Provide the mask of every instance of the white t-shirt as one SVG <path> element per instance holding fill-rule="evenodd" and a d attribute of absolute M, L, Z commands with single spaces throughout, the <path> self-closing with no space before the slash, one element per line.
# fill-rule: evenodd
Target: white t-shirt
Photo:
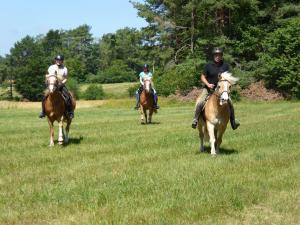
<path fill-rule="evenodd" d="M 53 65 L 51 65 L 48 69 L 48 74 L 51 75 L 56 75 L 58 79 L 58 80 L 62 81 L 62 80 L 66 79 L 67 75 L 68 75 L 68 71 L 66 67 L 64 66 L 59 66 L 55 64 Z"/>

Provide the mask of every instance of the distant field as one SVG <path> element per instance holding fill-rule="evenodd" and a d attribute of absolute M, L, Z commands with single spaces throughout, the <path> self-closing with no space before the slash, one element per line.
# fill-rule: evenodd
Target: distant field
<path fill-rule="evenodd" d="M 105 84 L 101 84 L 105 93 L 108 99 L 109 98 L 123 98 L 128 96 L 128 88 L 136 85 L 137 83 L 135 82 L 133 83 L 123 83 Z M 80 91 L 83 92 L 85 91 L 90 84 L 84 84 L 80 85 Z"/>
<path fill-rule="evenodd" d="M 207 153 L 198 153 L 199 141 L 197 132 L 190 128 L 193 111 L 193 103 L 180 103 L 167 99 L 160 99 L 161 110 L 153 118 L 155 123 L 151 125 L 140 125 L 138 112 L 132 110 L 134 99 L 100 101 L 80 101 L 71 128 L 71 143 L 64 147 L 57 146 L 49 148 L 49 134 L 47 121 L 38 119 L 39 103 L 18 103 L 0 102 L 0 224 L 152 224 L 242 225 L 300 225 L 300 102 L 287 102 L 265 103 L 241 102 L 236 104 L 236 112 L 242 125 L 235 133 L 228 126 L 219 157 L 213 158 Z M 57 138 L 57 125 L 55 134 Z"/>

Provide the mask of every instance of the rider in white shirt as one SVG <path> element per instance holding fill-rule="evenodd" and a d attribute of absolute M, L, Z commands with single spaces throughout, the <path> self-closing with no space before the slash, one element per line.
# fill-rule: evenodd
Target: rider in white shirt
<path fill-rule="evenodd" d="M 54 75 L 57 77 L 58 83 L 59 81 L 58 89 L 61 93 L 66 105 L 66 110 L 70 118 L 74 118 L 74 114 L 72 106 L 72 97 L 69 92 L 65 86 L 65 84 L 67 81 L 68 72 L 67 67 L 63 65 L 64 60 L 64 56 L 62 55 L 57 55 L 55 58 L 55 64 L 51 65 L 48 69 L 48 73 L 46 76 Z M 44 103 L 48 95 L 48 93 L 46 93 L 42 101 L 42 111 L 39 116 L 41 118 L 45 117 L 45 114 Z"/>

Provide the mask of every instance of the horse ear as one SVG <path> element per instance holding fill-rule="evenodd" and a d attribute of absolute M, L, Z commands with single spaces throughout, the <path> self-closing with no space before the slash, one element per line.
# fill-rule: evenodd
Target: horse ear
<path fill-rule="evenodd" d="M 219 73 L 218 76 L 218 80 L 222 79 L 221 78 L 221 74 L 223 73 Z"/>

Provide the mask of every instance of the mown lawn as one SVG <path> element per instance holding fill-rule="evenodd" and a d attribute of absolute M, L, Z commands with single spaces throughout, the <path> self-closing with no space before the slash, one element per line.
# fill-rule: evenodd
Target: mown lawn
<path fill-rule="evenodd" d="M 155 124 L 149 125 L 139 125 L 139 113 L 131 109 L 134 105 L 134 99 L 108 101 L 95 107 L 78 107 L 71 129 L 71 143 L 65 147 L 57 146 L 49 148 L 49 134 L 47 122 L 37 118 L 39 108 L 8 107 L 2 106 L 0 110 L 0 224 L 182 224 L 221 225 L 260 224 L 278 224 L 287 225 L 300 224 L 300 102 L 255 103 L 251 102 L 243 102 L 236 104 L 236 111 L 242 125 L 235 133 L 230 128 L 226 131 L 219 157 L 213 158 L 207 153 L 198 153 L 199 142 L 197 132 L 190 128 L 193 111 L 193 104 L 171 102 L 164 99 L 160 104 L 162 109 L 153 117 Z"/>

